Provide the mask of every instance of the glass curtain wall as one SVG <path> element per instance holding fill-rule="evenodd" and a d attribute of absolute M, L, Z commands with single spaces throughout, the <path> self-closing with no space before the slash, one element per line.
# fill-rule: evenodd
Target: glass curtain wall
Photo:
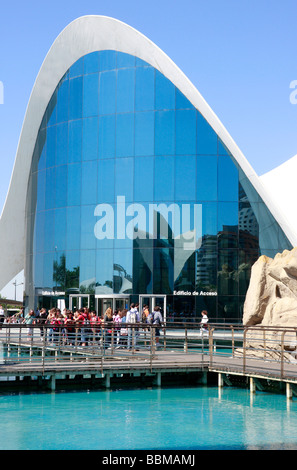
<path fill-rule="evenodd" d="M 72 66 L 61 80 L 49 103 L 38 134 L 33 157 L 27 198 L 26 301 L 29 307 L 56 304 L 60 298 L 68 304 L 69 294 L 85 294 L 96 295 L 127 294 L 135 301 L 140 294 L 167 294 L 167 318 L 200 317 L 201 310 L 206 308 L 212 321 L 241 322 L 243 304 L 252 265 L 262 253 L 271 256 L 291 245 L 259 196 L 206 120 L 182 93 L 160 72 L 137 57 L 114 51 L 102 51 L 85 55 Z M 196 239 L 185 248 L 191 234 Z"/>

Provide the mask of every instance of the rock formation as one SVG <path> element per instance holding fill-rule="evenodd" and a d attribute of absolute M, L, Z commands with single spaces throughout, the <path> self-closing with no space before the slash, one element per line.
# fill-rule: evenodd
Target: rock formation
<path fill-rule="evenodd" d="M 280 356 L 283 333 L 284 335 L 284 349 L 287 351 L 295 351 L 297 346 L 296 335 L 292 327 L 295 327 L 297 332 L 297 247 L 290 251 L 286 250 L 282 253 L 278 253 L 274 259 L 265 256 L 261 256 L 252 267 L 249 287 L 247 292 L 244 306 L 243 323 L 246 327 L 254 327 L 247 331 L 247 342 L 246 346 L 249 348 L 248 355 L 253 355 L 258 357 L 269 356 L 276 358 Z M 286 353 L 285 356 L 288 361 L 296 358 L 293 355 Z M 278 327 L 285 327 L 290 329 L 284 333 L 283 329 Z M 238 354 L 243 353 L 239 349 Z"/>

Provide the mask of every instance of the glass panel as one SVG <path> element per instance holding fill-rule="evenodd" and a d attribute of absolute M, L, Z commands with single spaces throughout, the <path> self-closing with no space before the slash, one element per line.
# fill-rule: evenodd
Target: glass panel
<path fill-rule="evenodd" d="M 36 250 L 36 252 L 43 252 L 44 250 L 44 239 L 45 219 L 45 212 L 38 212 L 36 215 L 35 231 L 34 250 Z"/>
<path fill-rule="evenodd" d="M 98 180 L 97 171 L 97 161 L 82 162 L 82 181 L 81 204 L 92 204 L 97 202 L 97 178 Z"/>
<path fill-rule="evenodd" d="M 80 258 L 80 293 L 85 294 L 95 294 L 95 284 L 96 280 L 95 275 L 95 266 L 96 254 L 95 250 L 82 250 Z"/>
<path fill-rule="evenodd" d="M 54 254 L 53 252 L 49 252 L 44 254 L 44 263 L 43 268 L 44 266 L 43 277 L 43 289 L 48 290 L 46 289 L 52 290 L 53 286 L 53 268 Z"/>
<path fill-rule="evenodd" d="M 174 200 L 174 157 L 166 157 L 160 156 L 155 158 L 155 170 L 154 197 L 155 201 L 163 201 Z"/>
<path fill-rule="evenodd" d="M 197 153 L 204 155 L 217 155 L 217 135 L 212 128 L 204 118 L 198 111 L 197 113 Z"/>
<path fill-rule="evenodd" d="M 83 116 L 85 117 L 94 116 L 98 115 L 99 111 L 99 74 L 88 75 L 84 76 L 83 85 Z"/>
<path fill-rule="evenodd" d="M 99 52 L 93 52 L 84 56 L 84 73 L 87 74 L 91 73 L 95 73 L 99 71 Z"/>
<path fill-rule="evenodd" d="M 217 291 L 217 269 L 218 255 L 216 249 L 216 241 L 214 247 L 211 239 L 208 237 L 204 239 L 200 249 L 197 253 L 196 276 L 196 289 L 198 290 Z"/>
<path fill-rule="evenodd" d="M 117 80 L 117 113 L 126 112 L 134 112 L 135 90 L 135 68 L 132 69 L 123 69 L 118 71 Z"/>
<path fill-rule="evenodd" d="M 106 70 L 110 70 L 115 69 L 116 65 L 116 52 L 111 50 L 108 50 L 104 51 L 100 51 L 99 56 L 100 54 L 99 62 L 101 71 Z"/>
<path fill-rule="evenodd" d="M 56 163 L 56 126 L 52 127 L 47 128 L 46 144 L 46 167 L 48 168 L 54 166 Z"/>
<path fill-rule="evenodd" d="M 175 111 L 165 111 L 161 112 L 155 112 L 155 155 L 173 155 L 175 152 Z"/>
<path fill-rule="evenodd" d="M 133 252 L 133 294 L 151 294 L 153 291 L 153 249 L 134 249 Z"/>
<path fill-rule="evenodd" d="M 45 208 L 48 209 L 54 208 L 55 202 L 55 179 L 56 169 L 57 168 L 53 167 L 46 170 L 46 180 L 45 201 Z"/>
<path fill-rule="evenodd" d="M 222 201 L 237 201 L 239 188 L 238 183 L 238 171 L 235 165 L 229 156 L 220 156 L 218 159 L 218 199 Z"/>
<path fill-rule="evenodd" d="M 80 252 L 78 251 L 70 251 L 66 253 L 66 288 L 69 289 L 78 289 L 79 285 L 80 257 Z"/>
<path fill-rule="evenodd" d="M 87 250 L 96 248 L 96 240 L 94 232 L 94 228 L 96 221 L 94 214 L 95 207 L 93 204 L 88 206 L 82 206 L 81 209 L 81 249 Z"/>
<path fill-rule="evenodd" d="M 71 80 L 70 79 L 69 86 L 69 118 L 70 120 L 74 119 L 78 119 L 82 117 L 83 87 L 83 79 L 82 77 L 78 77 Z"/>
<path fill-rule="evenodd" d="M 195 109 L 193 105 L 191 103 L 183 94 L 180 90 L 176 88 L 176 109 Z"/>
<path fill-rule="evenodd" d="M 155 109 L 167 109 L 167 110 L 171 109 L 175 109 L 175 87 L 171 81 L 166 78 L 163 74 L 156 70 L 155 72 L 156 76 L 156 84 Z"/>
<path fill-rule="evenodd" d="M 68 162 L 71 163 L 81 161 L 82 153 L 82 120 L 77 120 L 79 121 L 75 121 L 69 122 L 69 133 L 68 154 Z"/>
<path fill-rule="evenodd" d="M 68 169 L 67 192 L 67 202 L 69 206 L 73 206 L 80 205 L 81 199 L 81 163 L 77 163 L 69 165 L 68 164 Z"/>
<path fill-rule="evenodd" d="M 153 201 L 154 185 L 154 159 L 151 157 L 141 157 L 135 159 L 134 166 L 134 201 Z"/>
<path fill-rule="evenodd" d="M 104 250 L 97 250 L 96 255 L 96 294 L 100 295 L 101 294 L 108 294 L 113 293 L 113 250 L 106 249 Z"/>
<path fill-rule="evenodd" d="M 218 291 L 219 295 L 238 295 L 238 250 L 219 250 L 218 255 Z"/>
<path fill-rule="evenodd" d="M 62 123 L 62 124 L 56 126 L 57 133 L 57 137 L 56 156 L 56 164 L 58 165 L 62 164 L 66 164 L 68 159 L 68 150 L 67 146 L 68 142 L 68 123 Z"/>
<path fill-rule="evenodd" d="M 101 203 L 114 202 L 114 194 L 115 190 L 114 183 L 115 173 L 114 175 L 115 160 L 100 160 L 98 164 L 98 202 Z"/>
<path fill-rule="evenodd" d="M 133 189 L 134 185 L 133 180 L 134 171 L 133 166 L 133 158 L 124 158 L 122 159 L 116 160 L 115 171 L 115 191 L 116 195 L 125 196 L 126 201 L 133 201 Z"/>
<path fill-rule="evenodd" d="M 176 110 L 176 154 L 180 155 L 185 154 L 183 155 L 192 154 L 196 154 L 196 110 Z"/>
<path fill-rule="evenodd" d="M 55 212 L 55 220 L 54 241 L 54 245 L 56 250 L 61 251 L 65 251 L 66 247 L 66 208 L 62 208 L 60 209 L 56 209 Z"/>
<path fill-rule="evenodd" d="M 238 270 L 239 284 L 239 294 L 245 295 L 247 291 L 249 285 L 252 265 L 256 262 L 259 256 L 259 251 L 251 249 L 246 251 L 242 250 L 239 251 L 239 266 Z"/>
<path fill-rule="evenodd" d="M 204 157 L 197 156 L 197 199 L 205 201 L 210 201 L 217 200 L 217 156 L 202 156 Z"/>
<path fill-rule="evenodd" d="M 106 115 L 108 116 L 103 116 L 99 118 L 99 157 L 104 158 L 113 158 L 115 155 L 115 115 Z"/>
<path fill-rule="evenodd" d="M 68 102 L 69 94 L 69 80 L 65 80 L 60 83 L 58 90 L 57 99 L 57 122 L 64 122 L 68 121 L 68 116 L 69 100 Z"/>
<path fill-rule="evenodd" d="M 97 159 L 98 153 L 98 130 L 99 126 L 97 117 L 88 118 L 83 120 L 83 132 L 82 155 L 82 160 L 93 160 Z"/>
<path fill-rule="evenodd" d="M 140 67 L 136 68 L 135 105 L 135 111 L 154 110 L 154 87 L 155 89 L 154 80 L 155 73 L 154 68 L 150 67 Z"/>
<path fill-rule="evenodd" d="M 179 248 L 174 248 L 174 290 L 183 290 L 192 292 L 195 291 L 195 258 L 195 254 L 187 250 Z"/>
<path fill-rule="evenodd" d="M 80 207 L 71 207 L 67 208 L 67 219 L 66 223 L 67 231 L 67 236 L 66 240 L 67 244 L 67 250 L 78 250 L 80 247 Z"/>
<path fill-rule="evenodd" d="M 61 291 L 65 291 L 66 283 L 66 260 L 65 253 L 55 250 L 53 265 L 53 273 L 54 289 L 57 289 Z"/>
<path fill-rule="evenodd" d="M 83 62 L 84 58 L 82 57 L 74 63 L 69 70 L 69 74 L 70 78 L 75 77 L 76 77 L 83 74 Z"/>
<path fill-rule="evenodd" d="M 196 177 L 195 179 L 196 171 L 196 156 L 175 156 L 175 200 L 184 201 L 195 200 L 196 190 Z"/>
<path fill-rule="evenodd" d="M 135 113 L 135 155 L 139 156 L 152 155 L 154 154 L 154 112 L 144 112 L 140 113 Z"/>
<path fill-rule="evenodd" d="M 127 156 L 134 156 L 134 114 L 130 114 L 123 114 L 117 115 L 117 121 L 116 125 L 117 127 L 116 138 L 116 156 L 120 157 Z"/>
<path fill-rule="evenodd" d="M 45 186 L 46 178 L 46 171 L 44 170 L 38 172 L 37 187 L 37 211 L 44 210 L 45 208 L 45 190 L 46 184 Z"/>
<path fill-rule="evenodd" d="M 122 294 L 128 293 L 132 293 L 132 254 L 130 249 L 114 249 L 114 267 L 113 276 L 114 292 Z"/>
<path fill-rule="evenodd" d="M 153 289 L 153 293 L 158 294 L 172 294 L 173 290 L 173 260 L 174 252 L 172 248 L 167 248 L 161 249 L 154 249 L 154 268 Z"/>
<path fill-rule="evenodd" d="M 63 207 L 67 205 L 67 165 L 62 165 L 64 166 L 57 166 L 56 168 L 55 193 L 55 207 Z"/>
<path fill-rule="evenodd" d="M 116 75 L 115 71 L 106 72 L 100 73 L 99 78 L 100 82 L 99 95 L 99 114 L 111 114 L 115 112 L 116 96 Z"/>
<path fill-rule="evenodd" d="M 135 57 L 129 54 L 121 52 L 117 52 L 117 68 L 135 67 Z"/>
<path fill-rule="evenodd" d="M 45 215 L 44 224 L 44 251 L 53 251 L 54 249 L 54 210 L 48 210 L 50 211 L 46 211 Z"/>
<path fill-rule="evenodd" d="M 225 321 L 230 323 L 231 322 L 235 320 L 237 323 L 239 320 L 239 314 L 238 297 L 236 296 L 220 296 L 218 299 L 218 322 L 221 322 L 223 318 Z"/>
<path fill-rule="evenodd" d="M 238 247 L 238 203 L 222 203 L 218 202 L 218 240 L 219 248 L 233 248 Z"/>
<path fill-rule="evenodd" d="M 38 170 L 43 170 L 46 166 L 46 130 L 40 130 L 38 134 L 37 141 L 35 149 L 38 160 Z"/>

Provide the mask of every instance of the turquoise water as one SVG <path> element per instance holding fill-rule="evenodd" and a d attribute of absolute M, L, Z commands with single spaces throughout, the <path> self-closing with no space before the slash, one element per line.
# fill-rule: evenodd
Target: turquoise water
<path fill-rule="evenodd" d="M 134 390 L 39 393 L 4 395 L 0 396 L 0 450 L 31 450 L 46 449 L 91 450 L 95 449 L 106 450 L 129 449 L 164 450 L 227 449 L 297 448 L 297 401 L 287 401 L 285 395 L 276 395 L 258 392 L 252 398 L 248 390 L 225 387 L 221 391 L 215 387 L 199 387 L 195 388 L 175 388 Z"/>

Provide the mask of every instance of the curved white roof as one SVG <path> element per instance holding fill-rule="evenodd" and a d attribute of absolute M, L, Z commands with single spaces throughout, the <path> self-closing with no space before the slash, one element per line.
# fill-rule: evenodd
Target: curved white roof
<path fill-rule="evenodd" d="M 31 93 L 22 128 L 9 189 L 0 221 L 0 289 L 4 286 L 18 273 L 24 268 L 25 238 L 25 213 L 26 195 L 32 155 L 40 124 L 49 101 L 60 80 L 73 63 L 83 56 L 91 52 L 109 49 L 124 52 L 138 57 L 149 63 L 167 77 L 188 99 L 196 107 L 209 123 L 233 155 L 248 178 L 262 198 L 282 228 L 293 245 L 297 245 L 297 237 L 274 205 L 271 198 L 263 187 L 258 177 L 218 118 L 191 82 L 166 54 L 151 41 L 133 28 L 122 22 L 112 18 L 101 16 L 84 16 L 75 20 L 66 27 L 57 38 L 50 49 L 42 65 Z"/>
<path fill-rule="evenodd" d="M 262 183 L 274 204 L 287 220 L 292 230 L 297 234 L 297 192 L 296 188 L 297 166 L 297 155 L 296 155 L 274 169 L 266 173 L 260 177 Z"/>

